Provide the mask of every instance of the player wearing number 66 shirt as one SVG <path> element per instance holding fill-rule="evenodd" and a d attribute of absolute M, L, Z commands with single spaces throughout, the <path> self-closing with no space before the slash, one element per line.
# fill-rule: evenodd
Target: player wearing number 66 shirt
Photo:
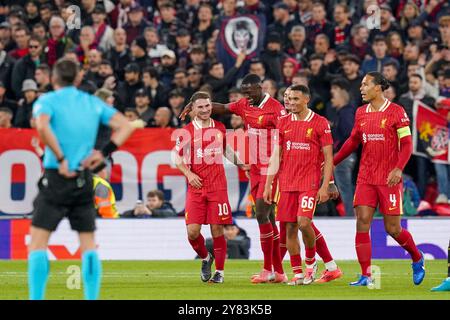
<path fill-rule="evenodd" d="M 363 100 L 369 103 L 357 109 L 354 127 L 350 136 L 334 158 L 334 165 L 338 164 L 354 151 L 362 142 L 362 153 L 353 205 L 356 209 L 357 229 L 355 244 L 358 260 L 361 266 L 362 274 L 358 281 L 349 284 L 353 286 L 366 286 L 372 284 L 370 276 L 371 254 L 371 242 L 369 234 L 371 223 L 377 205 L 384 218 L 385 230 L 412 256 L 413 280 L 414 284 L 419 285 L 423 280 L 425 273 L 423 254 L 418 250 L 410 233 L 401 227 L 403 185 L 402 180 L 402 171 L 406 165 L 412 152 L 412 143 L 408 117 L 403 108 L 384 98 L 383 93 L 389 86 L 388 82 L 379 72 L 369 72 L 363 79 L 360 89 Z"/>
<path fill-rule="evenodd" d="M 193 121 L 185 127 L 174 132 L 177 141 L 174 156 L 177 167 L 187 178 L 189 185 L 186 199 L 185 214 L 189 242 L 202 261 L 201 280 L 205 282 L 224 283 L 224 267 L 227 250 L 227 245 L 224 236 L 223 225 L 232 224 L 232 216 L 227 193 L 227 183 L 223 163 L 223 156 L 244 169 L 248 170 L 231 148 L 225 142 L 226 133 L 225 126 L 211 118 L 212 106 L 209 94 L 204 92 L 196 92 L 191 98 L 192 109 L 195 115 Z M 214 257 L 207 251 L 204 238 L 201 233 L 201 224 L 209 224 L 213 238 Z M 215 258 L 216 273 L 211 275 L 211 268 Z"/>
<path fill-rule="evenodd" d="M 300 228 L 305 246 L 306 259 L 306 274 L 302 283 L 308 285 L 314 281 L 317 270 L 317 263 L 315 259 L 316 247 L 316 237 L 312 221 L 317 202 L 321 203 L 329 200 L 328 188 L 332 173 L 332 162 L 333 156 L 331 131 L 327 120 L 311 111 L 307 106 L 310 99 L 310 93 L 308 87 L 301 85 L 295 85 L 290 87 L 289 101 L 291 114 L 279 118 L 277 126 L 279 136 L 275 145 L 270 161 L 268 173 L 264 191 L 264 199 L 268 204 L 273 200 L 271 187 L 273 180 L 278 171 L 279 187 L 281 192 L 278 204 L 278 211 L 276 219 L 282 223 L 286 223 L 287 239 L 287 248 L 291 257 L 291 265 L 295 274 L 301 269 L 298 240 L 298 229 Z M 321 166 L 324 159 L 323 180 L 321 184 L 322 171 Z M 289 284 L 296 284 L 298 279 L 294 278 Z"/>

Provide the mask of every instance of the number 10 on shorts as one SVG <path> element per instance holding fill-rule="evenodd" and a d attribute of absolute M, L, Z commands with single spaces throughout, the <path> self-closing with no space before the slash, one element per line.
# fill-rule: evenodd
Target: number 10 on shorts
<path fill-rule="evenodd" d="M 226 203 L 220 204 L 220 203 L 218 204 L 219 216 L 223 216 L 223 215 L 227 216 L 229 213 L 228 204 Z"/>

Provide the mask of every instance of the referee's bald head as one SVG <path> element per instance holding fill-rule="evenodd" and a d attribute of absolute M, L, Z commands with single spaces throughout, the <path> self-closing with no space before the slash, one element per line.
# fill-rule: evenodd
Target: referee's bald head
<path fill-rule="evenodd" d="M 74 85 L 74 83 L 77 77 L 79 70 L 78 64 L 72 60 L 63 58 L 57 61 L 53 68 L 52 80 L 55 85 L 62 87 Z"/>

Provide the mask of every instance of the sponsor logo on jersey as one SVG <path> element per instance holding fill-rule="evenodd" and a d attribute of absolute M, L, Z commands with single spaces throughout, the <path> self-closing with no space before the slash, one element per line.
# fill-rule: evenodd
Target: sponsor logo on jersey
<path fill-rule="evenodd" d="M 293 142 L 289 140 L 286 143 L 286 149 L 287 151 L 292 150 L 310 150 L 311 148 L 309 143 L 297 142 Z"/>
<path fill-rule="evenodd" d="M 207 148 L 203 150 L 200 148 L 198 148 L 196 152 L 197 158 L 200 158 L 212 156 L 219 154 L 222 152 L 222 148 Z"/>
<path fill-rule="evenodd" d="M 363 133 L 362 137 L 363 139 L 363 143 L 367 143 L 369 141 L 385 141 L 385 138 L 384 134 L 369 134 Z"/>

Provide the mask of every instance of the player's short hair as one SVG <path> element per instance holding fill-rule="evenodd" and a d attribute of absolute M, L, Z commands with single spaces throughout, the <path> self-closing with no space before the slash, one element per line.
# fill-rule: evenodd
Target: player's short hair
<path fill-rule="evenodd" d="M 261 84 L 261 80 L 259 76 L 255 74 L 247 74 L 243 79 L 241 85 L 246 85 Z"/>
<path fill-rule="evenodd" d="M 389 81 L 379 72 L 373 71 L 366 74 L 369 76 L 373 78 L 373 80 L 372 80 L 375 85 L 380 85 L 383 92 L 384 91 L 388 88 L 389 88 L 390 84 Z"/>
<path fill-rule="evenodd" d="M 164 193 L 160 190 L 152 190 L 147 193 L 147 197 L 158 197 L 159 200 L 164 201 Z"/>
<path fill-rule="evenodd" d="M 311 96 L 310 91 L 308 87 L 303 85 L 293 85 L 289 87 L 291 91 L 299 91 L 303 93 L 303 94 L 307 96 Z"/>
<path fill-rule="evenodd" d="M 12 110 L 6 107 L 0 107 L 0 112 L 3 112 L 9 114 L 12 118 L 13 114 Z"/>
<path fill-rule="evenodd" d="M 74 82 L 78 74 L 79 70 L 79 66 L 73 61 L 69 59 L 63 59 L 65 58 L 58 60 L 54 66 L 53 71 L 54 75 L 56 76 L 57 82 L 59 85 L 64 86 L 68 86 L 73 85 Z"/>
<path fill-rule="evenodd" d="M 202 99 L 207 99 L 211 100 L 211 97 L 209 93 L 204 91 L 198 91 L 194 93 L 191 98 L 190 101 L 192 104 L 196 102 L 197 100 Z"/>

